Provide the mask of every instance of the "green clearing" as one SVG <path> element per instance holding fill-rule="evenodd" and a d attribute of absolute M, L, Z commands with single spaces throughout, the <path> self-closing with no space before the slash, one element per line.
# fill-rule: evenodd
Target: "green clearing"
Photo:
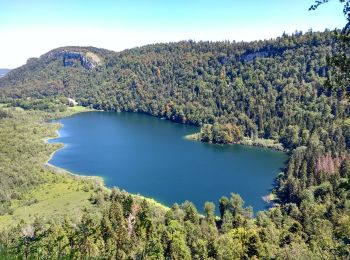
<path fill-rule="evenodd" d="M 82 106 L 72 106 L 74 107 L 69 107 L 68 106 L 67 111 L 75 113 L 87 112 L 96 111 L 95 109 L 94 111 L 94 109 Z"/>
<path fill-rule="evenodd" d="M 241 141 L 240 140 L 240 144 L 254 146 L 258 146 L 273 149 L 282 151 L 286 150 L 281 143 L 279 143 L 276 141 L 272 139 L 254 138 L 243 137 Z"/>
<path fill-rule="evenodd" d="M 40 185 L 29 192 L 20 200 L 13 201 L 11 208 L 14 211 L 10 214 L 0 216 L 0 230 L 13 226 L 22 221 L 25 223 L 32 223 L 36 218 L 44 220 L 44 222 L 51 220 L 59 220 L 65 217 L 74 217 L 73 215 L 79 216 L 84 209 L 91 211 L 95 210 L 89 201 L 90 196 L 94 193 L 89 184 L 81 180 L 77 180 L 68 176 L 53 176 L 47 183 Z"/>
<path fill-rule="evenodd" d="M 59 144 L 50 144 L 43 141 L 55 135 L 60 126 L 59 124 L 46 123 L 48 119 L 68 116 L 77 113 L 92 110 L 81 107 L 71 108 L 64 112 L 54 113 L 49 113 L 41 111 L 25 110 L 17 108 L 4 108 L 4 105 L 1 109 L 0 126 L 0 170 L 2 173 L 2 177 L 0 181 L 0 197 L 1 201 L 0 208 L 0 230 L 14 226 L 21 222 L 28 223 L 32 222 L 37 218 L 49 220 L 57 220 L 67 216 L 71 217 L 85 209 L 92 211 L 94 207 L 88 199 L 101 188 L 93 178 L 83 178 L 74 176 L 63 170 L 58 174 L 49 167 L 44 167 L 47 161 L 54 151 L 62 146 Z"/>
<path fill-rule="evenodd" d="M 256 146 L 273 149 L 281 151 L 286 151 L 282 144 L 272 139 L 256 138 L 243 137 L 241 138 L 243 139 L 236 143 L 249 146 Z M 188 135 L 187 134 L 184 138 L 188 140 L 195 141 L 201 141 L 202 137 L 201 136 L 201 132 L 200 132 L 192 134 Z M 348 121 L 343 123 L 350 125 L 350 120 L 347 120 Z"/>

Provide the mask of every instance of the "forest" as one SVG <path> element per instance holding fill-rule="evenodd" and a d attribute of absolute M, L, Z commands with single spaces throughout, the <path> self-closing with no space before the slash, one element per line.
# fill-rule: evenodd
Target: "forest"
<path fill-rule="evenodd" d="M 84 210 L 80 218 L 45 221 L 36 218 L 32 223 L 19 223 L 0 235 L 0 257 L 8 259 L 188 259 L 350 259 L 350 136 L 349 101 L 346 88 L 331 89 L 325 84 L 335 70 L 328 63 L 329 57 L 336 54 L 338 44 L 336 32 L 297 32 L 270 40 L 250 42 L 201 42 L 187 41 L 164 44 L 155 44 L 123 51 L 117 53 L 97 48 L 63 47 L 28 61 L 26 65 L 12 71 L 0 80 L 0 101 L 7 105 L 0 110 L 1 135 L 17 135 L 18 147 L 12 145 L 9 136 L 2 137 L 1 152 L 9 163 L 1 164 L 1 174 L 10 177 L 0 178 L 1 192 L 1 214 L 11 214 L 11 201 L 39 185 L 42 179 L 30 171 L 24 176 L 21 163 L 14 154 L 19 151 L 21 156 L 30 157 L 28 153 L 36 153 L 22 136 L 21 124 L 31 131 L 47 136 L 46 129 L 51 126 L 43 121 L 44 117 L 54 117 L 54 113 L 66 113 L 66 97 L 73 98 L 82 106 L 109 111 L 124 111 L 144 113 L 181 123 L 202 126 L 202 141 L 233 144 L 243 138 L 258 139 L 273 139 L 290 152 L 290 158 L 283 172 L 275 178 L 274 205 L 268 210 L 254 213 L 237 193 L 219 200 L 220 216 L 215 216 L 213 202 L 206 202 L 201 215 L 190 201 L 167 209 L 156 206 L 147 200 L 135 199 L 132 195 L 118 189 L 108 190 L 92 185 L 87 205 L 95 210 Z M 94 53 L 101 62 L 95 67 L 89 69 L 79 60 L 66 62 L 62 52 Z M 47 151 L 34 165 L 37 172 L 50 155 Z M 22 118 L 37 116 L 35 129 Z M 36 148 L 39 153 L 51 146 L 42 144 Z M 23 108 L 14 113 L 11 107 Z M 21 150 L 23 144 L 29 146 L 27 150 Z M 19 189 L 17 183 L 25 183 Z"/>

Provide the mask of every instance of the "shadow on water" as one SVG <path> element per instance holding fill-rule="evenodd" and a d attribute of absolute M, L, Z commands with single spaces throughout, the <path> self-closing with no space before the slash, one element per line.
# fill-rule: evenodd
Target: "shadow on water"
<path fill-rule="evenodd" d="M 279 168 L 279 173 L 274 177 L 272 182 L 271 183 L 271 187 L 268 191 L 268 194 L 271 194 L 273 191 L 278 189 L 278 175 L 284 172 L 286 168 L 287 164 L 288 166 L 289 157 L 285 156 L 288 157 L 284 160 L 283 165 L 283 167 Z M 269 201 L 263 198 L 267 196 L 263 196 L 262 199 L 264 202 L 264 210 L 267 210 L 274 206 L 275 203 L 278 203 L 278 201 Z"/>

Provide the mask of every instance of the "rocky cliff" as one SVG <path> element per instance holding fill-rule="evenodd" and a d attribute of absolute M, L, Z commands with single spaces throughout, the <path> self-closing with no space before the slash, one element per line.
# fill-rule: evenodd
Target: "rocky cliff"
<path fill-rule="evenodd" d="M 91 52 L 82 52 L 65 49 L 67 50 L 53 51 L 48 54 L 48 58 L 61 59 L 62 59 L 62 64 L 66 67 L 73 67 L 79 64 L 85 68 L 86 69 L 93 69 L 101 63 L 101 59 L 95 54 Z"/>

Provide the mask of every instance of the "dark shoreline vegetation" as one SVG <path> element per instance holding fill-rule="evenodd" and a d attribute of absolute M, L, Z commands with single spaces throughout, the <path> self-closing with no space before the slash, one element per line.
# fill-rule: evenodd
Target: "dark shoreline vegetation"
<path fill-rule="evenodd" d="M 214 140 L 203 139 L 203 133 L 201 132 L 197 132 L 199 133 L 190 134 L 183 137 L 189 140 L 202 142 L 206 142 L 214 144 L 238 144 L 250 146 L 254 146 L 272 149 L 278 151 L 282 151 L 287 153 L 290 152 L 288 149 L 284 148 L 282 144 L 277 142 L 273 139 L 269 139 L 257 138 L 258 137 L 252 138 L 242 136 L 239 140 L 228 142 L 221 142 L 223 141 L 218 142 Z"/>
<path fill-rule="evenodd" d="M 327 55 L 331 55 L 336 43 L 331 31 L 287 34 L 275 40 L 240 43 L 219 42 L 215 43 L 190 41 L 175 43 L 150 45 L 117 53 L 95 48 L 64 47 L 45 54 L 38 59 L 32 59 L 25 65 L 10 72 L 0 80 L 0 97 L 2 101 L 17 106 L 38 111 L 20 111 L 2 108 L 0 114 L 2 154 L 1 174 L 8 177 L 0 179 L 2 189 L 0 195 L 3 218 L 10 219 L 11 207 L 25 208 L 18 199 L 26 198 L 28 192 L 48 183 L 42 183 L 42 173 L 59 188 L 72 189 L 84 198 L 70 201 L 81 208 L 80 214 L 67 214 L 66 218 L 48 220 L 38 217 L 33 223 L 23 223 L 0 235 L 1 253 L 6 258 L 16 255 L 20 258 L 107 258 L 130 259 L 347 259 L 350 255 L 350 162 L 349 158 L 350 138 L 350 105 L 344 90 L 331 91 L 323 85 L 332 69 L 327 66 Z M 55 146 L 40 144 L 35 135 L 47 136 L 48 126 L 33 120 L 65 109 L 67 97 L 73 98 L 81 105 L 111 111 L 142 112 L 174 121 L 202 126 L 206 141 L 222 143 L 241 141 L 248 137 L 252 140 L 269 139 L 290 150 L 290 158 L 283 173 L 277 176 L 274 195 L 279 204 L 253 217 L 251 208 L 245 208 L 242 200 L 236 193 L 229 198 L 220 199 L 220 217 L 215 219 L 213 203 L 205 203 L 203 217 L 191 203 L 187 202 L 167 210 L 117 190 L 109 192 L 84 181 L 51 174 L 42 169 L 43 152 Z M 92 53 L 99 57 L 100 62 L 95 68 L 89 68 L 81 60 L 72 58 L 69 52 Z M 28 204 L 40 204 L 34 196 Z M 54 210 L 46 215 L 48 219 L 55 214 Z M 18 141 L 19 146 L 12 145 L 11 141 Z M 54 199 L 59 200 L 57 193 Z"/>
<path fill-rule="evenodd" d="M 207 144 L 187 141 L 183 136 L 198 131 L 198 127 L 179 124 L 142 114 L 125 112 L 90 112 L 57 121 L 63 125 L 62 136 L 51 141 L 67 144 L 66 148 L 58 151 L 49 162 L 54 165 L 82 175 L 95 175 L 103 177 L 108 188 L 116 186 L 131 193 L 139 193 L 144 196 L 153 198 L 170 207 L 175 203 L 181 203 L 187 200 L 191 201 L 197 208 L 199 212 L 203 213 L 203 206 L 206 201 L 212 201 L 218 206 L 218 201 L 221 196 L 229 196 L 233 190 L 245 200 L 247 206 L 252 206 L 256 212 L 268 208 L 262 197 L 270 193 L 275 176 L 281 172 L 288 157 L 285 153 L 254 147 L 247 147 L 240 145 Z M 215 214 L 219 215 L 219 210 L 217 206 Z M 253 157 L 254 164 L 250 164 Z"/>

